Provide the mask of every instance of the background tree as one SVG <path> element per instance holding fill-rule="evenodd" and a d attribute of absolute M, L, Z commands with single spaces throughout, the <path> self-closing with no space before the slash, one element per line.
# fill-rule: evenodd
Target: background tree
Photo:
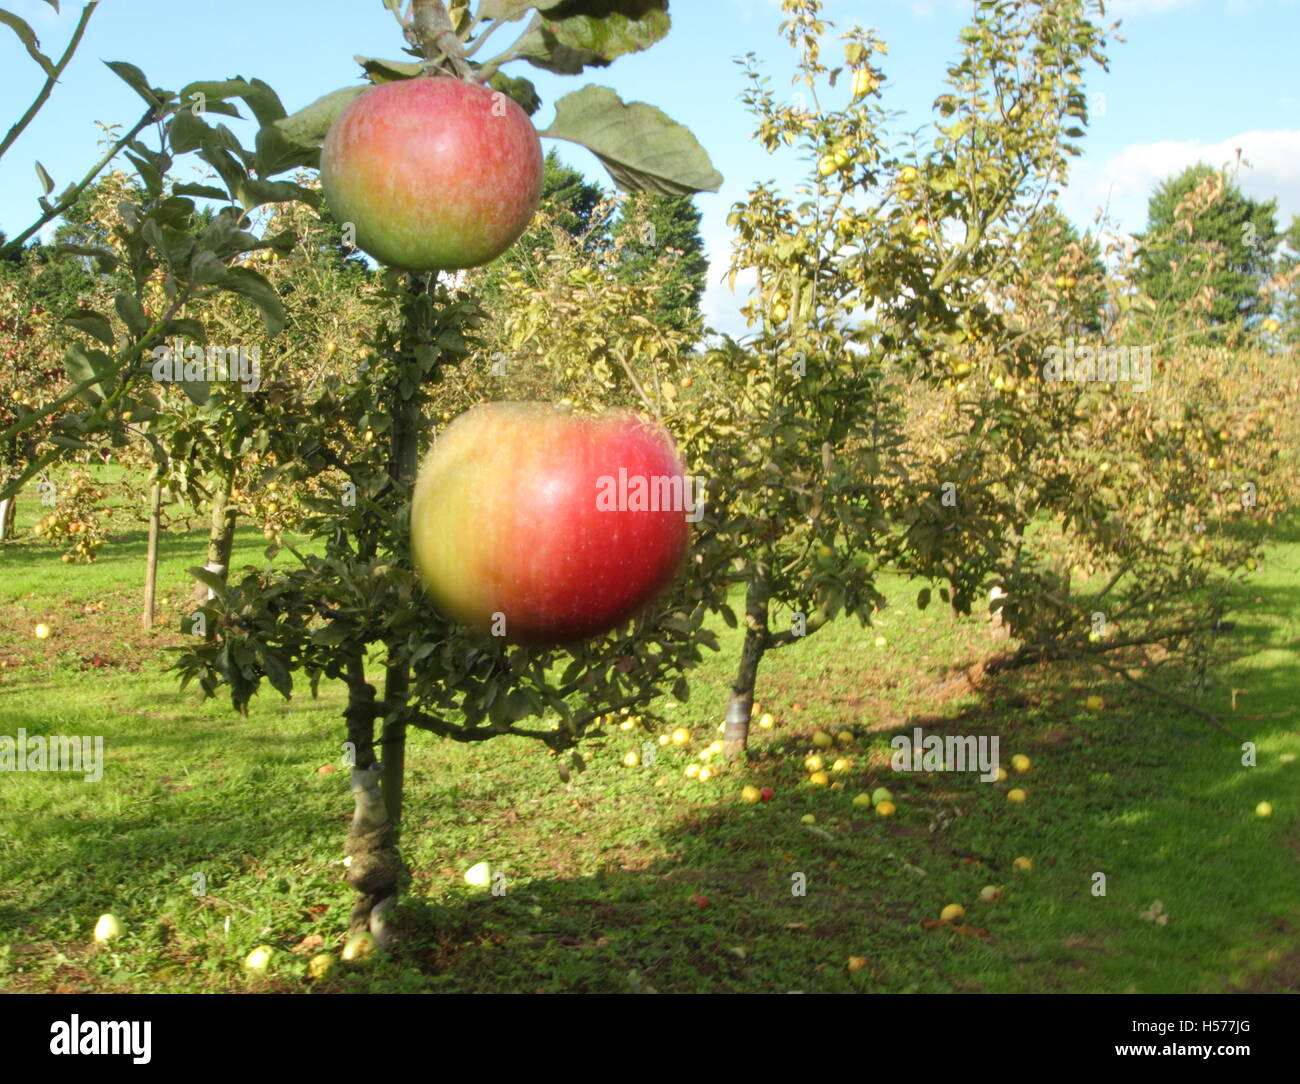
<path fill-rule="evenodd" d="M 1259 291 L 1271 271 L 1277 245 L 1276 200 L 1258 201 L 1244 195 L 1226 172 L 1201 163 L 1159 184 L 1149 200 L 1147 229 L 1138 235 L 1137 285 L 1157 305 L 1157 314 L 1199 305 L 1204 307 L 1208 338 L 1221 342 L 1243 323 L 1262 314 L 1263 306 Z M 1179 222 L 1191 223 L 1191 232 L 1172 228 Z"/>
<path fill-rule="evenodd" d="M 612 227 L 613 236 L 626 242 L 615 275 L 623 281 L 633 281 L 644 274 L 655 259 L 654 249 L 662 247 L 675 255 L 670 276 L 650 315 L 653 320 L 665 322 L 678 330 L 693 330 L 699 325 L 701 299 L 706 285 L 708 263 L 699 229 L 702 217 L 692 197 L 633 192 L 625 194 L 620 202 L 619 214 Z"/>

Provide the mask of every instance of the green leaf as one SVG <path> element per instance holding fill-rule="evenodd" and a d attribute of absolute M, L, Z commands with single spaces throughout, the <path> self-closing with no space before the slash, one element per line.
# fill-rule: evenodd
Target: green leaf
<path fill-rule="evenodd" d="M 54 253 L 88 257 L 95 260 L 98 270 L 102 273 L 109 273 L 116 269 L 118 262 L 118 256 L 110 250 L 94 246 L 69 244 L 60 243 L 53 246 Z"/>
<path fill-rule="evenodd" d="M 571 0 L 565 3 L 548 6 L 546 16 L 536 15 L 513 49 L 516 54 L 535 66 L 560 74 L 578 74 L 587 66 L 606 66 L 619 56 L 645 49 L 667 35 L 671 25 L 666 0 Z"/>
<path fill-rule="evenodd" d="M 174 153 L 181 154 L 196 150 L 203 145 L 211 130 L 208 124 L 187 110 L 182 110 L 174 115 L 168 126 L 169 146 Z"/>
<path fill-rule="evenodd" d="M 237 77 L 229 80 L 213 81 L 198 81 L 187 85 L 180 91 L 180 100 L 187 108 L 191 106 L 195 95 L 202 95 L 205 110 L 213 107 L 207 103 L 219 103 L 231 98 L 239 98 L 245 101 L 260 125 L 265 126 L 285 117 L 285 110 L 277 94 L 268 84 L 258 79 L 247 80 Z"/>
<path fill-rule="evenodd" d="M 38 161 L 35 164 L 35 168 L 43 188 L 45 196 L 54 190 L 55 183 L 46 170 L 42 163 Z"/>
<path fill-rule="evenodd" d="M 508 76 L 498 71 L 489 79 L 488 84 L 492 89 L 504 94 L 513 100 L 530 116 L 534 115 L 543 103 L 533 83 L 525 78 Z"/>
<path fill-rule="evenodd" d="M 283 306 L 275 290 L 263 275 L 255 270 L 243 268 L 230 268 L 222 282 L 222 286 L 226 289 L 249 298 L 259 307 L 267 332 L 272 335 L 278 334 L 284 327 L 285 313 Z"/>
<path fill-rule="evenodd" d="M 690 130 L 674 121 L 657 108 L 641 102 L 624 103 L 612 89 L 592 85 L 562 97 L 557 103 L 555 121 L 541 135 L 577 143 L 596 153 L 620 189 L 668 195 L 685 195 L 701 191 L 717 191 L 723 180 Z"/>
<path fill-rule="evenodd" d="M 394 82 L 417 77 L 423 74 L 424 68 L 422 64 L 417 62 L 393 61 L 356 55 L 354 59 L 361 65 L 368 79 L 375 84 Z"/>
<path fill-rule="evenodd" d="M 83 308 L 74 311 L 64 318 L 64 322 L 73 327 L 90 335 L 108 347 L 113 348 L 115 341 L 115 336 L 110 322 L 99 313 Z"/>
<path fill-rule="evenodd" d="M 65 368 L 69 378 L 75 384 L 79 384 L 94 377 L 99 381 L 79 393 L 78 397 L 91 406 L 97 406 L 104 398 L 111 383 L 111 378 L 115 371 L 113 363 L 107 354 L 98 350 L 87 350 L 79 344 L 73 344 L 67 348 L 64 357 Z"/>
<path fill-rule="evenodd" d="M 177 184 L 173 189 L 174 194 L 182 196 L 204 198 L 225 201 L 229 199 L 229 194 L 223 190 L 214 186 L 192 183 Z"/>
<path fill-rule="evenodd" d="M 150 326 L 150 321 L 143 311 L 136 296 L 122 289 L 115 296 L 115 309 L 132 334 L 138 337 L 144 334 Z"/>
<path fill-rule="evenodd" d="M 514 21 L 520 18 L 534 7 L 545 6 L 545 0 L 488 0 L 481 0 L 479 7 L 479 15 L 486 20 L 499 20 Z"/>
<path fill-rule="evenodd" d="M 292 139 L 280 128 L 273 124 L 259 128 L 255 143 L 257 172 L 263 177 L 268 177 L 296 167 L 314 167 L 319 160 L 315 148 Z"/>
<path fill-rule="evenodd" d="M 0 9 L 0 22 L 10 27 L 18 37 L 26 49 L 28 53 L 38 64 L 48 76 L 53 76 L 55 71 L 54 64 L 39 50 L 39 42 L 36 35 L 28 23 L 18 16 L 4 9 Z"/>
<path fill-rule="evenodd" d="M 336 117 L 360 94 L 367 88 L 363 86 L 349 86 L 333 91 L 300 110 L 274 123 L 291 139 L 302 144 L 319 147 Z"/>
<path fill-rule="evenodd" d="M 148 83 L 147 78 L 139 68 L 126 62 L 116 61 L 109 62 L 104 63 L 149 104 L 153 106 L 158 106 L 162 104 Z"/>
<path fill-rule="evenodd" d="M 269 181 L 252 178 L 248 178 L 240 183 L 237 189 L 237 197 L 247 211 L 268 203 L 299 201 L 315 207 L 319 204 L 320 198 L 317 192 L 291 181 Z"/>

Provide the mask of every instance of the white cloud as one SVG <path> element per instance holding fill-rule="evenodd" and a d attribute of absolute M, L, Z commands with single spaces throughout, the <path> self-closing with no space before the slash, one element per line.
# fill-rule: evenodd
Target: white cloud
<path fill-rule="evenodd" d="M 1113 0 L 1106 5 L 1106 16 L 1120 19 L 1156 14 L 1162 14 L 1190 5 L 1194 0 Z"/>
<path fill-rule="evenodd" d="M 1293 215 L 1300 214 L 1300 130 L 1247 131 L 1216 143 L 1206 144 L 1196 140 L 1132 144 L 1098 162 L 1078 162 L 1062 198 L 1064 209 L 1078 224 L 1090 224 L 1099 206 L 1107 209 L 1114 222 L 1125 231 L 1139 231 L 1146 225 L 1148 199 L 1158 183 L 1201 161 L 1216 167 L 1235 164 L 1239 148 L 1243 162 L 1235 180 L 1245 195 L 1262 200 L 1277 198 L 1279 227 L 1287 227 Z"/>

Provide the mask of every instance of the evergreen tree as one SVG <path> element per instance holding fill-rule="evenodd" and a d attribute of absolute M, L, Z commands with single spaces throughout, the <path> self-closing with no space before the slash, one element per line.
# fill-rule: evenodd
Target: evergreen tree
<path fill-rule="evenodd" d="M 623 250 L 616 274 L 624 281 L 634 281 L 645 274 L 648 267 L 670 250 L 673 255 L 671 286 L 661 297 L 656 312 L 647 314 L 654 321 L 685 331 L 696 325 L 700 317 L 700 303 L 706 284 L 708 263 L 699 229 L 702 216 L 690 196 L 666 196 L 642 193 L 628 193 L 624 197 L 612 231 L 614 239 L 622 242 Z"/>
<path fill-rule="evenodd" d="M 1276 200 L 1261 202 L 1243 195 L 1237 185 L 1225 177 L 1223 194 L 1192 219 L 1192 232 L 1178 227 L 1179 205 L 1199 190 L 1209 191 L 1209 182 L 1220 172 L 1202 162 L 1159 184 L 1149 202 L 1147 230 L 1140 235 L 1138 286 L 1160 306 L 1185 307 L 1202 287 L 1202 275 L 1214 260 L 1214 270 L 1208 273 L 1208 282 L 1215 294 L 1208 321 L 1223 332 L 1240 322 L 1263 315 L 1258 289 L 1270 272 L 1279 239 L 1276 226 Z"/>

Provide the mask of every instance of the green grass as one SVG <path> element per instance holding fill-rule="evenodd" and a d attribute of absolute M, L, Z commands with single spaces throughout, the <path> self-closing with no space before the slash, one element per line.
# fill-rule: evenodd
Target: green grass
<path fill-rule="evenodd" d="M 1174 708 L 1058 667 L 968 682 L 961 673 L 997 648 L 980 622 L 913 608 L 914 586 L 890 580 L 890 605 L 878 618 L 889 645 L 874 647 L 875 632 L 843 621 L 764 662 L 758 698 L 781 725 L 756 734 L 750 760 L 703 784 L 683 777 L 689 753 L 655 745 L 657 764 L 626 769 L 620 758 L 650 736 L 616 730 L 585 751 L 590 768 L 564 785 L 546 752 L 519 738 L 465 746 L 416 733 L 410 741 L 403 853 L 413 872 L 400 917 L 407 936 L 395 957 L 330 980 L 325 990 L 442 991 L 1139 991 L 1293 990 L 1300 986 L 1297 801 L 1300 797 L 1296 703 L 1300 682 L 1300 536 L 1293 525 L 1271 549 L 1226 637 L 1223 681 L 1205 701 L 1257 749 L 1257 767 L 1243 767 L 1240 742 Z M 0 990 L 308 990 L 295 949 L 339 948 L 351 900 L 339 863 L 351 808 L 345 772 L 318 775 L 318 766 L 339 763 L 342 695 L 328 686 L 319 701 L 261 696 L 243 720 L 223 701 L 200 703 L 163 672 L 189 589 L 184 569 L 203 560 L 202 532 L 168 534 L 162 546 L 159 629 L 138 626 L 144 535 L 127 527 L 91 566 L 59 564 L 58 551 L 23 536 L 0 550 L 0 734 L 104 735 L 107 765 L 102 783 L 56 773 L 5 774 L 0 826 Z M 1032 757 L 1031 772 L 1003 786 L 952 773 L 896 776 L 887 764 L 889 738 L 916 725 L 929 732 L 1000 735 L 1004 764 L 1017 751 Z M 665 712 L 704 745 L 716 737 L 739 635 L 721 628 L 723 651 L 694 674 L 691 699 Z M 801 763 L 816 727 L 851 727 L 855 765 L 841 790 L 808 786 Z M 473 892 L 460 875 L 481 858 L 506 874 L 504 896 Z M 890 819 L 851 806 L 852 795 L 884 784 L 896 795 L 899 813 Z M 249 982 L 239 964 L 259 942 L 282 949 L 268 979 Z M 90 942 L 96 916 L 112 909 L 129 932 L 107 948 Z M 234 564 L 263 561 L 260 534 L 241 531 Z M 775 788 L 774 801 L 750 806 L 738 797 L 743 783 Z M 961 929 L 932 924 L 949 901 L 968 908 Z M 1001 904 L 978 903 L 984 884 L 1006 886 Z M 1024 806 L 1005 801 L 1008 786 L 1027 788 Z M 1096 691 L 1107 708 L 1090 714 L 1082 703 Z M 1158 899 L 1166 925 L 1141 917 Z M 55 630 L 44 642 L 31 637 L 39 620 Z M 1033 859 L 1031 873 L 1012 872 L 1017 855 Z M 1261 799 L 1276 807 L 1268 820 L 1253 815 Z M 1093 895 L 1095 874 L 1105 874 L 1106 895 Z M 862 970 L 847 970 L 848 956 L 867 957 Z M 24 501 L 23 529 L 37 511 Z"/>

